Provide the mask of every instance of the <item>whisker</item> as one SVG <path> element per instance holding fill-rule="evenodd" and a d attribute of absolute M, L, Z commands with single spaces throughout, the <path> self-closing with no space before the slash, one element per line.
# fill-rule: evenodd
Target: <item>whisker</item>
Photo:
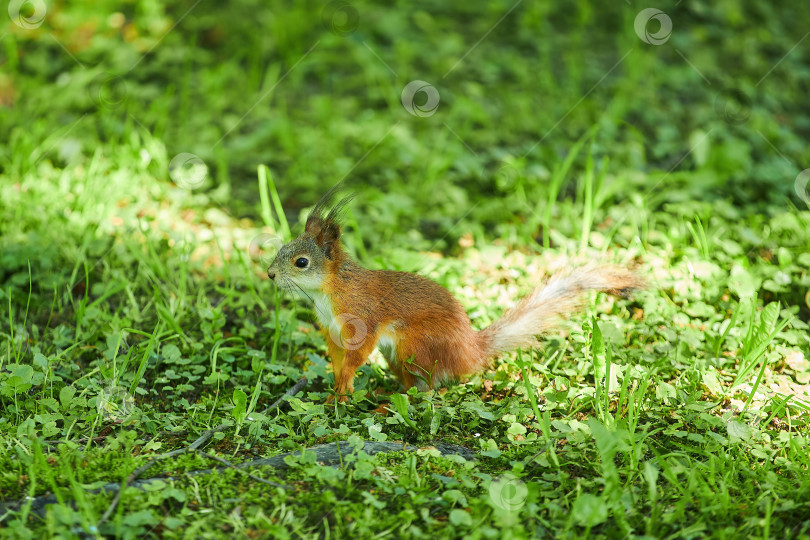
<path fill-rule="evenodd" d="M 286 282 L 288 286 L 288 292 L 293 293 L 297 303 L 306 300 L 305 296 L 308 297 L 304 291 L 292 281 L 287 279 Z"/>
<path fill-rule="evenodd" d="M 301 291 L 302 294 L 307 298 L 314 303 L 314 299 L 305 291 L 298 285 L 294 283 L 293 283 L 296 288 Z"/>
<path fill-rule="evenodd" d="M 294 297 L 295 296 L 300 297 L 300 295 L 296 289 L 292 285 L 290 281 L 286 278 L 282 278 L 280 281 L 280 286 L 289 294 L 295 293 Z"/>
<path fill-rule="evenodd" d="M 317 304 L 311 296 L 304 290 L 298 284 L 291 280 L 288 281 L 301 292 L 305 296 L 312 302 L 313 307 L 321 320 L 327 321 L 331 318 L 325 316 L 325 315 L 319 308 Z"/>

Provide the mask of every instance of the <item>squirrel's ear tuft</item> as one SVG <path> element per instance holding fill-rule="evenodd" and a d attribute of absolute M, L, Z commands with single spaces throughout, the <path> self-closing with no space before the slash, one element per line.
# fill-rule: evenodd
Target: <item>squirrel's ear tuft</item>
<path fill-rule="evenodd" d="M 329 212 L 325 219 L 326 224 L 332 223 L 339 225 L 342 220 L 345 211 L 345 207 L 353 200 L 355 194 L 349 194 L 338 201 Z"/>
<path fill-rule="evenodd" d="M 317 244 L 324 249 L 324 253 L 331 259 L 334 254 L 335 247 L 340 238 L 341 231 L 340 222 L 344 208 L 353 198 L 353 194 L 348 195 L 336 203 L 328 213 L 324 215 L 326 207 L 330 204 L 338 190 L 342 188 L 342 184 L 338 184 L 323 196 L 314 207 L 307 220 L 305 228 L 306 233 L 312 236 Z"/>

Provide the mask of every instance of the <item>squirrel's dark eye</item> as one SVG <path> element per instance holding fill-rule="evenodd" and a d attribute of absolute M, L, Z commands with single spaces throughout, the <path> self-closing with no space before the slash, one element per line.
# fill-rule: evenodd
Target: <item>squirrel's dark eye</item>
<path fill-rule="evenodd" d="M 307 258 L 302 257 L 297 259 L 294 263 L 296 267 L 301 268 L 305 268 L 308 266 L 309 262 Z"/>

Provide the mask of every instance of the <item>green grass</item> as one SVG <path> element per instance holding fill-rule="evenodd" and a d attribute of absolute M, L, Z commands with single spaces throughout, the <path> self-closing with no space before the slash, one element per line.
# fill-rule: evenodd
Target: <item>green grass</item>
<path fill-rule="evenodd" d="M 28 29 L 7 20 L 0 28 L 0 347 L 0 535 L 12 537 L 400 537 L 810 538 L 810 337 L 810 211 L 799 193 L 810 158 L 807 94 L 810 6 L 735 0 L 660 4 L 674 25 L 666 44 L 646 44 L 633 29 L 642 4 L 582 2 L 558 7 L 525 1 L 361 4 L 142 1 L 68 5 L 48 2 L 41 25 Z M 651 285 L 630 300 L 598 295 L 538 349 L 509 355 L 487 371 L 440 391 L 399 397 L 396 379 L 377 363 L 361 368 L 350 403 L 325 406 L 333 380 L 311 307 L 277 293 L 264 274 L 275 247 L 300 229 L 300 218 L 323 192 L 342 179 L 359 194 L 347 215 L 346 242 L 364 266 L 414 271 L 440 282 L 460 298 L 477 329 L 487 325 L 555 268 L 599 259 L 637 265 Z M 311 453 L 286 458 L 287 468 L 185 475 L 192 471 L 253 460 L 336 441 L 403 441 L 423 450 L 372 455 L 354 450 L 336 468 L 319 465 Z M 218 425 L 202 452 L 182 451 L 155 461 L 140 477 L 161 480 L 116 494 L 95 492 L 104 483 L 120 483 L 154 457 L 184 448 Z M 411 115 L 401 104 L 403 88 L 413 79 L 429 82 L 441 98 L 433 114 Z M 443 442 L 474 449 L 476 460 L 438 454 L 428 448 Z M 377 388 L 392 392 L 393 414 L 374 414 Z M 303 377 L 310 383 L 280 408 L 263 411 Z"/>

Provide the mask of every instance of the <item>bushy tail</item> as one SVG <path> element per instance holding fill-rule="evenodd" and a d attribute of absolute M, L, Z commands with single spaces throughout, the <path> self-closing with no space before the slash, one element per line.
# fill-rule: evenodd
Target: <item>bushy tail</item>
<path fill-rule="evenodd" d="M 519 347 L 529 347 L 537 344 L 536 336 L 549 330 L 559 318 L 576 311 L 581 307 L 585 290 L 595 290 L 624 295 L 630 291 L 643 287 L 643 281 L 634 273 L 626 269 L 610 266 L 580 268 L 572 272 L 554 274 L 545 285 L 537 288 L 516 306 L 507 312 L 496 322 L 479 332 L 479 337 L 489 357 L 514 350 Z"/>

